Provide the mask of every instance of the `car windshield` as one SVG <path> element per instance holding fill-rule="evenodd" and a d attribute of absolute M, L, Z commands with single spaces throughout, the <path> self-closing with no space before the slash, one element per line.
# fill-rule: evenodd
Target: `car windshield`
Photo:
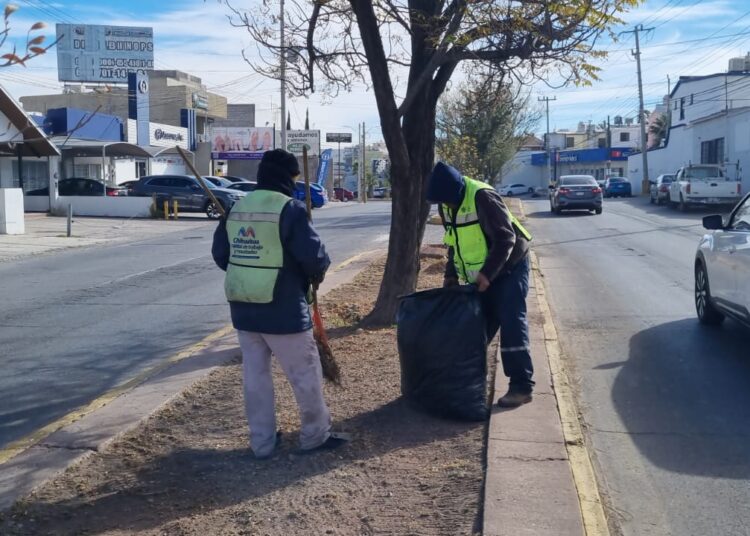
<path fill-rule="evenodd" d="M 560 186 L 582 186 L 597 185 L 596 181 L 593 177 L 579 176 L 581 177 L 576 176 L 574 177 L 561 177 L 560 182 Z"/>
<path fill-rule="evenodd" d="M 684 174 L 684 178 L 689 179 L 704 179 L 709 178 L 724 177 L 720 169 L 713 167 L 692 167 L 686 169 Z"/>
<path fill-rule="evenodd" d="M 669 183 L 673 182 L 674 178 L 674 175 L 664 175 L 662 178 L 662 183 Z"/>
<path fill-rule="evenodd" d="M 202 182 L 210 189 L 215 189 L 216 187 L 216 186 L 212 181 L 207 179 L 204 176 L 204 180 Z"/>

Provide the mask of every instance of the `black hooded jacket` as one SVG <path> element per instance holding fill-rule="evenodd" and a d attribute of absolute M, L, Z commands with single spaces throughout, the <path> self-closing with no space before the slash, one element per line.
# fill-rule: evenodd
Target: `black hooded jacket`
<path fill-rule="evenodd" d="M 481 272 L 491 281 L 508 272 L 527 255 L 529 248 L 528 242 L 522 234 L 516 231 L 511 219 L 510 214 L 501 197 L 494 189 L 482 189 L 477 192 L 475 199 L 479 222 L 488 246 L 488 254 Z M 459 206 L 463 200 L 465 189 L 465 181 L 457 170 L 439 161 L 428 180 L 427 198 L 431 203 L 439 203 L 439 212 L 445 227 L 448 223 L 442 209 L 442 204 Z M 445 278 L 458 278 L 453 259 L 454 253 L 453 248 L 449 248 L 449 259 L 446 267 Z"/>
<path fill-rule="evenodd" d="M 237 330 L 271 334 L 286 334 L 302 332 L 312 328 L 312 324 L 306 297 L 310 282 L 321 282 L 331 262 L 319 236 L 308 220 L 305 204 L 293 198 L 286 204 L 281 213 L 279 222 L 280 236 L 284 252 L 284 260 L 275 289 L 273 302 L 266 304 L 255 304 L 240 302 L 229 302 L 233 325 Z M 294 176 L 300 172 L 295 156 L 276 149 L 266 153 L 259 167 L 257 176 L 258 190 L 271 190 L 292 197 L 294 188 Z M 212 255 L 218 267 L 226 272 L 230 254 L 230 246 L 226 228 L 226 222 L 222 219 L 214 233 Z"/>

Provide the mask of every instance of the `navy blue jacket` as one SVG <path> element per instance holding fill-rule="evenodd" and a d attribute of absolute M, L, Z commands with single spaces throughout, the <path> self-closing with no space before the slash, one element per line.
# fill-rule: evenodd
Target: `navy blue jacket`
<path fill-rule="evenodd" d="M 255 304 L 240 302 L 230 302 L 231 317 L 234 327 L 239 330 L 271 334 L 286 334 L 297 333 L 311 329 L 312 325 L 309 307 L 306 301 L 306 294 L 311 282 L 321 282 L 331 262 L 319 236 L 308 220 L 305 205 L 298 200 L 290 200 L 280 214 L 280 236 L 284 252 L 284 260 L 275 289 L 273 302 L 266 304 Z M 230 245 L 226 229 L 226 222 L 222 218 L 214 234 L 212 255 L 218 267 L 226 271 L 230 255 Z"/>

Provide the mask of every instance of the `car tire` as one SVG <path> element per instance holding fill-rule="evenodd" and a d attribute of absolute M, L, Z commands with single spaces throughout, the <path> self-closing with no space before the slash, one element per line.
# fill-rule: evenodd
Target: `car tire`
<path fill-rule="evenodd" d="M 530 187 L 529 189 L 528 187 L 527 193 L 530 194 L 534 194 L 534 188 Z"/>
<path fill-rule="evenodd" d="M 595 214 L 597 215 L 601 215 L 603 213 L 603 209 L 601 208 L 596 208 L 595 210 Z"/>
<path fill-rule="evenodd" d="M 678 207 L 681 212 L 686 212 L 688 208 L 688 206 L 683 197 L 681 193 L 680 198 L 680 199 Z"/>
<path fill-rule="evenodd" d="M 705 325 L 716 326 L 721 324 L 724 320 L 725 316 L 715 308 L 711 301 L 709 281 L 707 272 L 703 262 L 697 262 L 695 272 L 695 302 L 697 315 L 700 322 Z"/>
<path fill-rule="evenodd" d="M 513 195 L 514 195 L 512 191 L 508 191 L 508 194 L 507 192 L 506 197 L 513 197 Z"/>
<path fill-rule="evenodd" d="M 221 213 L 214 205 L 213 201 L 208 201 L 205 206 L 204 210 L 208 218 L 213 220 L 221 218 Z M 219 202 L 226 213 L 226 208 L 220 200 Z"/>

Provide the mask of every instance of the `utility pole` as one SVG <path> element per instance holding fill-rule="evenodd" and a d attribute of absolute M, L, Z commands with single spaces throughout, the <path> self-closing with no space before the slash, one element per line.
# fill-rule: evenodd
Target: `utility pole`
<path fill-rule="evenodd" d="M 362 122 L 361 149 L 362 159 L 361 172 L 360 195 L 360 199 L 362 202 L 366 202 L 367 196 L 367 191 L 366 191 L 368 187 L 366 177 L 367 179 L 366 170 L 366 137 L 365 122 Z"/>
<path fill-rule="evenodd" d="M 654 30 L 654 28 L 643 28 L 643 24 L 639 24 L 630 31 L 620 32 L 623 33 L 633 33 L 635 37 L 636 50 L 630 53 L 636 58 L 637 64 L 637 69 L 639 96 L 639 118 L 641 137 L 640 143 L 642 156 L 643 175 L 642 182 L 642 195 L 650 195 L 650 187 L 648 167 L 648 156 L 647 158 L 648 147 L 646 134 L 645 119 L 641 63 L 641 55 L 639 39 L 641 32 L 646 32 Z"/>
<path fill-rule="evenodd" d="M 281 111 L 281 121 L 282 125 L 281 134 L 281 149 L 287 150 L 287 131 L 285 119 L 286 117 L 286 60 L 285 37 L 285 0 L 280 0 L 280 50 L 281 52 L 280 59 Z"/>
<path fill-rule="evenodd" d="M 607 119 L 607 125 L 606 140 L 607 154 L 605 179 L 609 178 L 611 174 L 611 147 L 612 149 L 611 142 L 611 130 L 610 117 L 608 114 Z"/>
<path fill-rule="evenodd" d="M 547 167 L 547 172 L 548 184 L 552 182 L 551 171 L 550 143 L 549 137 L 550 133 L 549 118 L 549 101 L 556 101 L 556 96 L 551 98 L 549 97 L 538 97 L 538 102 L 545 102 L 546 106 L 546 127 L 545 144 Z"/>

